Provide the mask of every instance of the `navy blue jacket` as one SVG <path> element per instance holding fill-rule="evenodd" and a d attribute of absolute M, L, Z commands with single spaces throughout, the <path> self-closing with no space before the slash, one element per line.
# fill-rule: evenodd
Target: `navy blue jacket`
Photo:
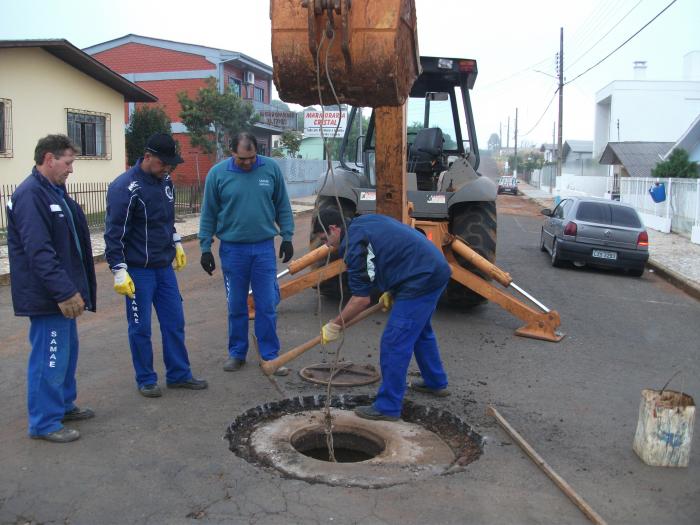
<path fill-rule="evenodd" d="M 345 252 L 346 238 L 341 239 L 340 253 L 344 258 L 347 267 L 348 283 L 354 296 L 368 296 L 375 287 L 382 292 L 389 291 L 395 299 L 409 299 L 421 296 L 443 287 L 449 281 L 451 270 L 443 255 L 432 242 L 419 232 L 390 217 L 374 214 L 369 214 L 352 219 L 347 230 L 347 252 Z"/>
<path fill-rule="evenodd" d="M 161 268 L 171 264 L 175 255 L 175 248 L 173 237 L 175 233 L 174 220 L 174 194 L 173 185 L 169 175 L 159 179 L 142 171 L 140 158 L 135 166 L 116 178 L 109 186 L 107 194 L 107 207 L 105 237 L 105 255 L 111 269 L 127 268 L 131 266 L 145 268 Z"/>
<path fill-rule="evenodd" d="M 65 187 L 60 187 L 60 193 L 35 167 L 30 175 L 18 186 L 7 205 L 8 227 L 8 245 L 12 297 L 15 315 L 22 316 L 53 315 L 61 313 L 57 303 L 65 301 L 80 292 L 88 310 L 96 311 L 96 281 L 89 230 L 85 216 L 80 206 L 65 193 Z M 77 244 L 63 199 L 68 206 L 72 215 L 80 250 Z"/>

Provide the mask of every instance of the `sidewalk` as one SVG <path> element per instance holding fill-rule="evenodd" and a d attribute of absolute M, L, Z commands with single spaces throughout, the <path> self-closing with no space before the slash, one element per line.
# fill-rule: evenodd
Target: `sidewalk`
<path fill-rule="evenodd" d="M 674 233 L 665 234 L 652 229 L 647 229 L 650 243 L 649 249 L 650 255 L 648 266 L 664 278 L 694 297 L 700 299 L 700 245 L 692 243 L 689 239 Z M 531 186 L 521 181 L 517 187 L 526 197 L 551 210 L 554 206 L 554 195 Z"/>
<path fill-rule="evenodd" d="M 176 228 L 183 240 L 188 240 L 196 238 L 199 230 L 199 215 L 193 215 L 176 219 Z M 9 269 L 8 250 L 7 245 L 0 245 L 0 285 L 9 285 Z M 291 200 L 293 214 L 296 215 L 313 209 L 316 196 L 295 198 Z M 96 231 L 91 233 L 91 239 L 94 258 L 96 262 L 104 259 L 104 242 L 103 231 Z"/>

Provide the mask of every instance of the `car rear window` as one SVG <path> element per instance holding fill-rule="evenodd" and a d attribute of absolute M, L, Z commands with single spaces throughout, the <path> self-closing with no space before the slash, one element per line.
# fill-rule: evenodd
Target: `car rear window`
<path fill-rule="evenodd" d="M 637 214 L 633 209 L 623 206 L 612 205 L 605 203 L 583 202 L 579 204 L 576 216 L 577 219 L 582 221 L 626 227 L 633 227 L 640 228 L 641 224 Z"/>
<path fill-rule="evenodd" d="M 624 206 L 611 206 L 612 224 L 618 226 L 624 226 L 628 227 L 639 228 L 642 226 L 639 218 L 635 210 Z"/>

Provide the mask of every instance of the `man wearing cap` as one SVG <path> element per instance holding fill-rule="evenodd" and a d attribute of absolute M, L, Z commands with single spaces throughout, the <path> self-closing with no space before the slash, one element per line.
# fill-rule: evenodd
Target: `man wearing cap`
<path fill-rule="evenodd" d="M 114 277 L 114 291 L 125 296 L 129 343 L 139 391 L 144 397 L 160 397 L 162 393 L 157 383 L 157 375 L 153 368 L 153 354 L 151 342 L 151 305 L 155 307 L 161 329 L 167 388 L 207 389 L 207 381 L 193 378 L 185 344 L 184 326 L 185 322 L 181 296 L 173 269 L 180 270 L 186 266 L 186 257 L 174 225 L 174 191 L 169 172 L 184 160 L 177 154 L 174 140 L 168 134 L 155 134 L 148 139 L 143 157 L 130 169 L 115 179 L 108 188 L 105 239 L 105 255 Z"/>

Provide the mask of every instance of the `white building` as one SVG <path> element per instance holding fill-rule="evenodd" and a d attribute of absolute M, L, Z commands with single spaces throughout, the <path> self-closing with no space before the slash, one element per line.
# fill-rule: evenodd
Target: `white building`
<path fill-rule="evenodd" d="M 593 150 L 593 157 L 599 159 L 608 142 L 675 142 L 689 127 L 700 112 L 700 51 L 693 51 L 684 56 L 684 80 L 668 81 L 646 80 L 646 62 L 639 61 L 634 64 L 634 80 L 615 80 L 596 93 L 595 126 Z"/>

